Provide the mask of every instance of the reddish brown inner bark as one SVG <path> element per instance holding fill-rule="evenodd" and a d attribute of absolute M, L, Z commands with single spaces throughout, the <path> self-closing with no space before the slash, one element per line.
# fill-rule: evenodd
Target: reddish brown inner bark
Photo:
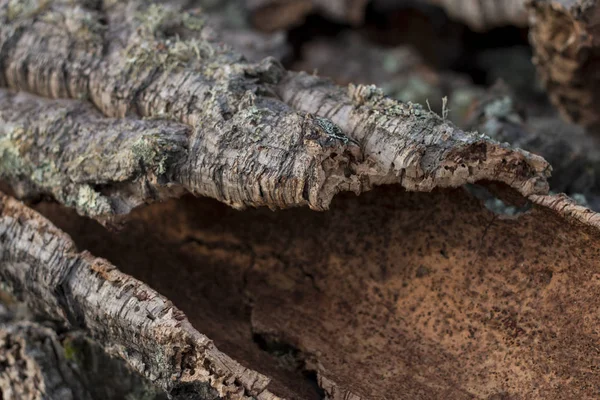
<path fill-rule="evenodd" d="M 236 211 L 214 201 L 189 197 L 136 209 L 123 230 L 114 233 L 55 204 L 42 203 L 36 208 L 71 235 L 80 248 L 106 258 L 124 271 L 152 286 L 182 309 L 196 328 L 214 340 L 219 348 L 245 365 L 273 377 L 272 392 L 292 398 L 319 398 L 320 394 L 309 375 L 316 370 L 325 390 L 347 391 L 369 398 L 488 398 L 495 396 L 558 398 L 568 392 L 578 396 L 594 395 L 600 355 L 599 336 L 600 274 L 594 261 L 600 254 L 597 233 L 574 228 L 552 213 L 538 208 L 515 218 L 494 215 L 463 190 L 408 193 L 396 187 L 378 189 L 360 196 L 343 195 L 334 200 L 330 211 L 322 213 L 301 209 L 274 212 L 264 209 Z"/>

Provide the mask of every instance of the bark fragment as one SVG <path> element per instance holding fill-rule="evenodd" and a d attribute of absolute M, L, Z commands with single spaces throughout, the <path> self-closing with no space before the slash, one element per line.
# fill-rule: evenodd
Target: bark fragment
<path fill-rule="evenodd" d="M 27 99 L 2 90 L 4 133 L 0 174 L 20 186 L 51 194 L 65 204 L 76 206 L 80 213 L 102 219 L 127 212 L 134 206 L 168 196 L 179 196 L 182 188 L 195 194 L 215 198 L 237 208 L 266 205 L 274 209 L 305 205 L 323 211 L 339 190 L 359 193 L 379 184 L 398 182 L 409 190 L 429 191 L 437 187 L 454 187 L 484 179 L 508 183 L 525 195 L 547 191 L 548 164 L 538 157 L 505 147 L 478 135 L 464 132 L 417 104 L 397 102 L 383 96 L 378 89 L 368 86 L 337 87 L 323 78 L 288 72 L 272 59 L 252 64 L 204 36 L 203 19 L 196 12 L 168 3 L 158 5 L 132 1 L 109 6 L 104 19 L 85 4 L 44 3 L 33 18 L 24 12 L 13 17 L 5 6 L 0 8 L 0 62 L 4 86 L 62 100 Z M 81 158 L 95 160 L 87 177 L 73 171 Z M 75 29 L 84 29 L 85 35 L 73 35 L 63 29 L 65 23 Z M 101 126 L 105 140 L 87 138 Z M 33 145 L 39 141 L 59 146 L 60 157 L 51 151 L 57 147 Z M 84 97 L 104 114 L 104 118 L 84 102 Z M 166 121 L 150 122 L 143 119 L 161 119 Z M 60 190 L 50 182 L 61 182 Z M 38 179 L 39 174 L 53 179 Z"/>
<path fill-rule="evenodd" d="M 216 349 L 209 339 L 192 328 L 184 315 L 167 300 L 144 284 L 122 273 L 105 260 L 94 257 L 87 252 L 79 253 L 70 238 L 38 214 L 14 199 L 0 195 L 0 234 L 2 243 L 0 255 L 0 276 L 18 298 L 26 301 L 32 310 L 67 326 L 72 329 L 82 329 L 96 339 L 105 349 L 123 358 L 135 369 L 167 392 L 186 393 L 192 388 L 198 399 L 210 398 L 246 399 L 252 396 L 262 399 L 276 399 L 266 389 L 269 379 L 253 371 L 248 370 Z"/>
<path fill-rule="evenodd" d="M 534 62 L 537 67 L 539 75 L 547 90 L 553 103 L 564 117 L 575 123 L 594 129 L 599 125 L 600 101 L 596 72 L 598 67 L 599 41 L 596 27 L 600 16 L 596 1 L 586 0 L 529 0 L 528 6 L 532 16 L 530 39 L 535 52 Z"/>
<path fill-rule="evenodd" d="M 507 142 L 512 145 L 542 156 L 553 166 L 552 176 L 549 180 L 551 191 L 569 194 L 580 202 L 596 211 L 600 210 L 600 146 L 597 138 L 586 134 L 584 128 L 563 121 L 555 115 L 530 116 L 507 87 L 500 83 L 493 87 L 483 96 L 471 105 L 466 127 L 484 133 L 501 142 Z"/>
<path fill-rule="evenodd" d="M 323 214 L 300 208 L 274 213 L 261 209 L 237 212 L 211 200 L 188 197 L 134 210 L 123 231 L 113 234 L 91 221 L 84 223 L 73 213 L 47 203 L 38 208 L 78 239 L 78 245 L 110 259 L 127 273 L 142 279 L 182 306 L 193 326 L 212 338 L 219 348 L 246 366 L 277 379 L 278 368 L 298 368 L 315 374 L 328 399 L 354 398 L 383 399 L 395 392 L 401 398 L 488 398 L 495 395 L 558 399 L 567 391 L 583 398 L 595 394 L 596 375 L 585 366 L 597 363 L 595 320 L 599 292 L 595 278 L 595 260 L 599 253 L 598 215 L 560 196 L 534 196 L 531 211 L 512 218 L 492 213 L 461 189 L 413 193 L 389 186 L 357 197 L 338 195 L 329 211 Z M 259 335 L 277 359 L 268 361 L 252 338 Z M 313 398 L 287 393 L 285 398 Z"/>

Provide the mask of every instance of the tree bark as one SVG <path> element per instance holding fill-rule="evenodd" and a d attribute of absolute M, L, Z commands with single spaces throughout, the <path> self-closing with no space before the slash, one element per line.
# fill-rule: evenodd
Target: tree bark
<path fill-rule="evenodd" d="M 499 82 L 470 106 L 467 128 L 482 132 L 496 140 L 509 143 L 515 147 L 521 148 L 543 157 L 553 166 L 552 176 L 549 180 L 551 189 L 555 192 L 568 194 L 595 211 L 600 211 L 600 155 L 598 138 L 588 135 L 582 127 L 562 121 L 558 116 L 552 115 L 530 116 L 507 87 Z"/>
<path fill-rule="evenodd" d="M 30 321 L 12 321 L 0 324 L 0 360 L 3 366 L 0 372 L 0 395 L 5 399 L 90 400 L 108 400 L 131 399 L 164 400 L 167 396 L 154 388 L 135 373 L 120 359 L 109 357 L 100 346 L 78 333 L 69 333 L 62 340 L 53 329 Z"/>
<path fill-rule="evenodd" d="M 114 3 L 99 15 L 98 11 L 80 6 L 46 3 L 34 12 L 36 19 L 5 7 L 0 32 L 2 77 L 0 85 L 62 100 L 50 100 L 2 91 L 0 116 L 3 132 L 0 174 L 20 187 L 19 195 L 45 193 L 89 216 L 105 220 L 128 211 L 139 204 L 188 192 L 218 199 L 234 207 L 263 206 L 278 208 L 307 205 L 316 210 L 325 210 L 336 193 L 343 191 L 363 192 L 379 184 L 397 182 L 409 190 L 429 191 L 437 187 L 453 187 L 485 179 L 507 183 L 525 195 L 547 191 L 548 164 L 538 157 L 500 145 L 478 135 L 459 130 L 449 122 L 415 104 L 398 102 L 384 97 L 378 89 L 368 86 L 339 87 L 322 78 L 286 71 L 271 58 L 257 64 L 248 63 L 222 46 L 203 38 L 203 20 L 193 11 L 178 8 L 172 3 L 148 6 L 145 2 Z M 71 35 L 63 26 L 83 28 L 86 35 Z M 88 99 L 103 115 L 81 99 Z"/>
<path fill-rule="evenodd" d="M 192 391 L 198 399 L 214 399 L 220 396 L 229 399 L 244 399 L 254 396 L 260 399 L 276 399 L 265 388 L 269 380 L 260 374 L 248 370 L 217 350 L 209 339 L 192 328 L 185 316 L 166 299 L 142 283 L 120 272 L 107 261 L 93 257 L 87 252 L 79 253 L 70 238 L 55 227 L 47 220 L 17 201 L 0 195 L 0 230 L 2 238 L 0 258 L 0 276 L 18 298 L 26 301 L 32 311 L 63 324 L 72 329 L 84 329 L 106 349 L 124 359 L 136 370 L 166 391 L 183 395 Z"/>
<path fill-rule="evenodd" d="M 565 118 L 575 123 L 580 124 L 595 131 L 599 124 L 599 84 L 596 76 L 599 42 L 596 26 L 598 22 L 599 14 L 596 1 L 580 0 L 530 0 L 528 6 L 533 18 L 530 34 L 530 40 L 535 52 L 534 61 L 537 67 L 539 75 L 547 90 L 553 103 Z"/>
<path fill-rule="evenodd" d="M 288 72 L 273 58 L 252 64 L 218 42 L 190 2 L 0 2 L 0 176 L 9 181 L 18 197 L 36 198 L 36 210 L 0 194 L 0 278 L 32 310 L 66 330 L 81 330 L 175 399 L 563 398 L 565 391 L 583 399 L 597 395 L 600 216 L 565 197 L 547 195 L 550 165 L 543 158 L 458 128 L 444 118 L 410 102 L 393 101 L 374 86 L 350 85 L 347 88 L 310 74 Z M 486 207 L 461 187 L 480 182 L 503 198 L 529 207 L 528 212 L 510 213 L 501 207 Z M 48 372 L 12 339 L 23 331 L 6 331 L 18 348 L 5 345 L 9 357 L 27 359 L 37 377 L 30 392 L 47 395 L 53 387 L 37 385 L 58 369 Z M 501 123 L 504 130 L 514 115 L 489 113 L 497 100 L 482 104 L 473 124 Z M 102 224 L 123 217 L 121 230 L 110 232 Z M 11 391 L 30 384 L 28 379 L 10 382 Z"/>

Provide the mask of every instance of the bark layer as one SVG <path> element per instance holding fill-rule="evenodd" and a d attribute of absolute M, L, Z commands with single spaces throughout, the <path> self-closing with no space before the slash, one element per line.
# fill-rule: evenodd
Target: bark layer
<path fill-rule="evenodd" d="M 532 24 L 530 32 L 530 40 L 535 52 L 534 61 L 537 67 L 539 75 L 547 90 L 553 103 L 565 118 L 594 130 L 599 127 L 600 100 L 598 96 L 600 84 L 596 73 L 600 56 L 600 37 L 597 31 L 600 14 L 597 1 L 589 0 L 529 0 L 528 5 L 532 18 Z"/>
<path fill-rule="evenodd" d="M 105 260 L 96 258 L 86 252 L 79 253 L 71 239 L 38 214 L 11 198 L 1 195 L 0 234 L 0 276 L 18 298 L 26 301 L 32 310 L 70 328 L 83 330 L 99 341 L 105 349 L 123 358 L 137 371 L 168 392 L 184 395 L 189 392 L 199 399 L 247 399 L 253 396 L 260 399 L 275 399 L 266 389 L 269 379 L 253 371 L 248 370 L 216 349 L 209 339 L 192 328 L 184 315 L 167 300 L 146 285 L 122 273 Z"/>
<path fill-rule="evenodd" d="M 533 196 L 530 212 L 511 217 L 490 211 L 462 190 L 409 193 L 389 186 L 357 197 L 345 195 L 336 197 L 330 210 L 323 214 L 300 208 L 274 214 L 264 209 L 237 212 L 210 200 L 187 197 L 135 210 L 123 231 L 115 235 L 93 222 L 84 223 L 73 213 L 45 203 L 38 208 L 77 238 L 78 244 L 110 259 L 124 271 L 149 283 L 181 306 L 194 327 L 207 334 L 220 349 L 243 364 L 272 378 L 270 390 L 286 398 L 320 398 L 317 393 L 300 392 L 297 386 L 306 374 L 315 374 L 326 398 L 386 399 L 392 392 L 399 398 L 483 398 L 496 397 L 561 399 L 566 391 L 580 397 L 594 396 L 597 378 L 587 367 L 599 361 L 595 351 L 598 296 L 595 261 L 599 254 L 598 215 L 559 196 Z"/>
<path fill-rule="evenodd" d="M 77 208 L 81 214 L 105 220 L 116 214 L 124 214 L 137 205 L 187 191 L 217 199 L 237 208 L 266 205 L 274 209 L 305 205 L 317 210 L 325 210 L 335 194 L 343 190 L 359 193 L 380 184 L 397 182 L 409 190 L 429 191 L 437 187 L 455 187 L 485 179 L 508 183 L 524 195 L 546 192 L 549 167 L 542 158 L 503 146 L 477 134 L 463 132 L 442 118 L 416 104 L 398 102 L 385 97 L 379 89 L 369 86 L 338 87 L 323 78 L 288 72 L 272 59 L 252 64 L 205 36 L 204 21 L 194 10 L 168 2 L 161 5 L 132 1 L 106 6 L 102 15 L 85 3 L 45 3 L 29 13 L 11 11 L 10 2 L 0 7 L 0 85 L 58 100 L 46 100 L 1 91 L 3 137 L 0 174 L 22 190 L 19 194 L 50 194 L 63 203 Z M 102 116 L 82 99 L 86 99 L 104 114 Z"/>

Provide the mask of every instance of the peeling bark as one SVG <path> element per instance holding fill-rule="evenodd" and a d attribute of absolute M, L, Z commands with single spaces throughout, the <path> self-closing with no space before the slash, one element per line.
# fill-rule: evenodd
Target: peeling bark
<path fill-rule="evenodd" d="M 551 190 L 555 192 L 564 192 L 596 211 L 600 211 L 600 150 L 600 143 L 597 138 L 586 134 L 582 127 L 564 122 L 555 115 L 530 117 L 517 101 L 509 89 L 504 84 L 497 84 L 471 105 L 467 125 L 469 129 L 478 130 L 501 142 L 507 142 L 516 147 L 521 148 L 544 157 L 553 167 L 552 176 L 549 180 Z"/>
<path fill-rule="evenodd" d="M 532 196 L 533 206 L 528 213 L 513 217 L 494 214 L 462 190 L 411 193 L 390 186 L 359 197 L 340 195 L 326 214 L 300 209 L 272 213 L 261 209 L 239 213 L 213 201 L 188 197 L 135 210 L 121 233 L 113 233 L 54 204 L 41 203 L 37 208 L 76 238 L 80 246 L 108 258 L 127 273 L 145 281 L 182 306 L 192 325 L 213 339 L 219 348 L 241 363 L 272 378 L 269 388 L 284 398 L 320 398 L 288 390 L 304 378 L 294 370 L 315 374 L 327 398 L 385 399 L 393 392 L 401 398 L 488 398 L 494 396 L 559 399 L 567 391 L 581 398 L 595 394 L 596 375 L 586 367 L 599 361 L 595 351 L 598 295 L 595 261 L 600 252 L 598 215 L 559 196 Z"/>
<path fill-rule="evenodd" d="M 380 184 L 398 182 L 408 190 L 429 191 L 437 187 L 455 187 L 485 179 L 508 183 L 524 195 L 547 191 L 548 164 L 538 157 L 503 146 L 479 135 L 464 132 L 418 105 L 390 100 L 373 86 L 338 87 L 319 77 L 287 72 L 271 58 L 257 64 L 248 63 L 224 47 L 203 37 L 203 20 L 192 10 L 185 11 L 168 2 L 160 6 L 133 1 L 114 4 L 105 11 L 105 21 L 84 3 L 74 6 L 48 2 L 33 14 L 12 15 L 6 3 L 0 9 L 1 85 L 60 100 L 33 98 L 1 91 L 3 139 L 0 174 L 33 193 L 46 193 L 86 215 L 105 220 L 114 215 L 127 213 L 132 207 L 186 191 L 218 199 L 234 207 L 263 206 L 278 208 L 307 205 L 316 210 L 326 210 L 333 196 L 340 191 L 362 192 Z M 87 36 L 65 32 L 65 26 L 85 30 Z M 91 108 L 82 98 L 90 100 L 104 115 Z M 89 135 L 99 130 L 96 139 Z M 78 165 L 88 159 L 82 170 Z"/>
<path fill-rule="evenodd" d="M 595 130 L 599 124 L 599 85 L 596 73 L 598 66 L 599 43 L 597 29 L 600 14 L 596 2 L 591 0 L 529 0 L 528 5 L 532 18 L 530 40 L 535 52 L 534 62 L 537 67 L 539 75 L 547 90 L 553 103 L 559 110 L 563 116 L 573 122 Z"/>
<path fill-rule="evenodd" d="M 550 166 L 544 159 L 477 133 L 465 132 L 415 103 L 395 101 L 374 86 L 352 84 L 344 88 L 317 76 L 286 71 L 275 59 L 251 63 L 219 42 L 192 1 L 144 2 L 37 1 L 17 2 L 0 0 L 0 177 L 10 183 L 17 197 L 38 199 L 34 210 L 5 195 L 0 195 L 0 276 L 4 284 L 36 313 L 64 329 L 82 331 L 175 399 L 275 399 L 496 398 L 563 398 L 566 390 L 579 398 L 597 395 L 598 333 L 600 294 L 596 265 L 600 250 L 600 216 L 564 196 L 547 195 Z M 25 327 L 0 329 L 0 342 L 9 358 L 26 360 L 8 372 L 11 390 L 40 394 L 54 390 L 73 390 L 65 376 L 42 388 L 63 362 L 59 355 L 49 368 L 24 350 L 46 338 L 55 349 L 56 332 Z M 496 137 L 511 133 L 527 135 L 529 127 L 494 97 L 482 101 L 474 112 L 473 126 L 497 127 Z M 512 216 L 487 208 L 461 186 L 478 182 L 529 210 Z M 98 225 L 126 215 L 118 232 Z M 274 213 L 263 208 L 239 212 L 228 207 L 295 208 Z M 288 3 L 333 6 L 340 2 Z M 18 382 L 11 377 L 26 372 Z"/>
<path fill-rule="evenodd" d="M 25 300 L 32 310 L 67 326 L 72 329 L 83 329 L 109 351 L 123 358 L 137 371 L 168 392 L 195 392 L 198 399 L 248 399 L 253 396 L 259 399 L 276 399 L 266 389 L 268 378 L 245 368 L 216 349 L 209 339 L 192 328 L 184 315 L 167 300 L 144 284 L 118 271 L 113 265 L 86 252 L 78 253 L 71 239 L 38 214 L 13 199 L 1 195 L 0 233 L 1 238 L 0 273 L 2 279 L 20 299 Z"/>

